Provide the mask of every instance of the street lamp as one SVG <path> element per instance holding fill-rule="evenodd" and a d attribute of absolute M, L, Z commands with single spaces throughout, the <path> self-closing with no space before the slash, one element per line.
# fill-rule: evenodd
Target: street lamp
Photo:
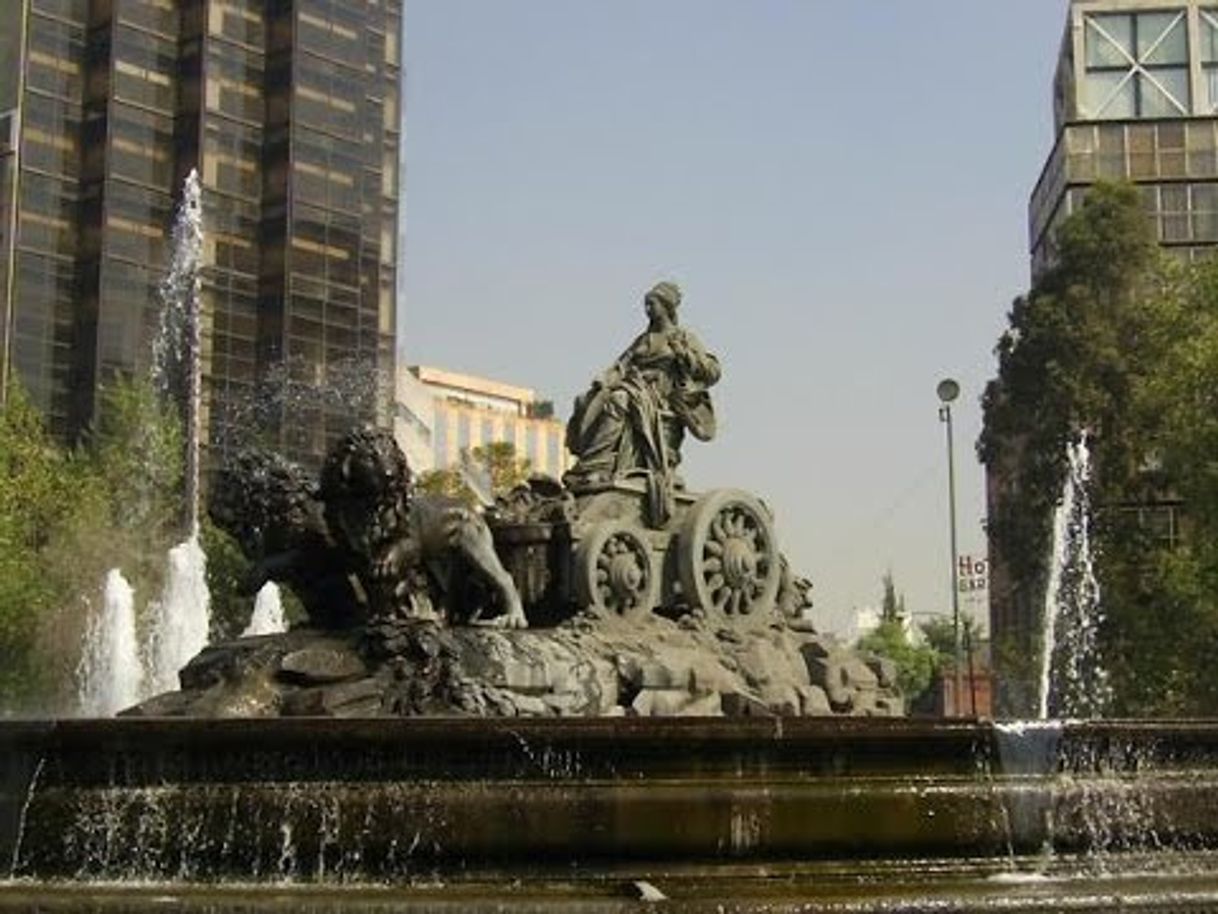
<path fill-rule="evenodd" d="M 955 499 L 954 454 L 951 403 L 958 398 L 960 390 L 959 385 L 954 379 L 946 378 L 937 385 L 936 392 L 941 404 L 939 408 L 939 418 L 946 426 L 948 470 L 949 525 L 950 533 L 952 610 L 954 647 L 954 673 L 953 710 L 956 716 L 960 716 L 963 688 L 962 677 L 962 644 L 959 605 L 957 539 Z"/>

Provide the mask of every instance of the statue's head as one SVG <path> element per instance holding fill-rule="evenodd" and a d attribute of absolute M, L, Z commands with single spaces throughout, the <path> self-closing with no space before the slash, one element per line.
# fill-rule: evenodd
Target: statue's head
<path fill-rule="evenodd" d="M 668 281 L 661 281 L 652 287 L 647 293 L 644 300 L 649 316 L 652 316 L 652 308 L 662 308 L 670 320 L 676 320 L 677 311 L 681 301 L 681 291 L 675 283 Z"/>
<path fill-rule="evenodd" d="M 234 537 L 247 557 L 255 559 L 287 547 L 299 537 L 316 528 L 314 485 L 306 470 L 273 452 L 249 447 L 231 455 L 217 472 L 209 488 L 208 511 L 213 522 Z"/>
<path fill-rule="evenodd" d="M 366 428 L 349 433 L 334 446 L 323 464 L 320 480 L 320 496 L 325 505 L 326 520 L 332 531 L 347 547 L 360 554 L 370 555 L 374 544 L 391 531 L 406 510 L 411 476 L 406 459 L 390 432 L 380 429 Z"/>

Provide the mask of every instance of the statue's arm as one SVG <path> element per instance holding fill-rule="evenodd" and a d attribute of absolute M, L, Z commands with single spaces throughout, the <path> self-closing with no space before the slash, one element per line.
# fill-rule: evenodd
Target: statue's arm
<path fill-rule="evenodd" d="M 708 385 L 717 383 L 721 375 L 721 368 L 718 358 L 706 350 L 694 334 L 684 330 L 674 337 L 672 344 L 678 362 L 688 379 Z"/>

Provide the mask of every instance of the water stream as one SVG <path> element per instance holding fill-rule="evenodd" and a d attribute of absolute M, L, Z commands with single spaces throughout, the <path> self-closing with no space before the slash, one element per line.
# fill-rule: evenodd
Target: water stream
<path fill-rule="evenodd" d="M 137 637 L 133 589 L 117 567 L 107 573 L 103 588 L 101 612 L 92 614 L 89 621 L 84 652 L 78 668 L 80 710 L 85 716 L 110 716 L 140 700 L 143 673 Z"/>
<path fill-rule="evenodd" d="M 1053 517 L 1053 539 L 1042 621 L 1042 648 L 1038 717 L 1042 720 L 1053 718 L 1088 719 L 1102 717 L 1110 702 L 1111 691 L 1098 642 L 1098 633 L 1103 620 L 1100 585 L 1096 576 L 1091 533 L 1091 455 L 1084 435 L 1067 448 L 1068 469 L 1060 501 Z"/>
<path fill-rule="evenodd" d="M 286 631 L 287 627 L 279 587 L 273 582 L 267 582 L 257 593 L 250 622 L 242 633 L 242 637 L 276 634 Z"/>

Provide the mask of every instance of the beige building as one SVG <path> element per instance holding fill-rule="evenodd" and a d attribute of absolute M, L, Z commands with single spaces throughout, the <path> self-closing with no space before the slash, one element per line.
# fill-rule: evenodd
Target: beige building
<path fill-rule="evenodd" d="M 519 455 L 529 461 L 530 471 L 560 478 L 571 463 L 564 444 L 565 424 L 554 416 L 552 401 L 540 400 L 532 389 L 433 367 L 418 365 L 399 368 L 396 386 L 394 432 L 413 469 L 420 472 L 459 464 L 463 453 L 494 442 L 511 442 Z"/>
<path fill-rule="evenodd" d="M 1071 0 L 1052 93 L 1056 140 L 1033 192 L 1029 208 L 1029 239 L 1034 277 L 1053 261 L 1053 230 L 1079 206 L 1087 188 L 1098 179 L 1136 182 L 1162 245 L 1188 259 L 1218 246 L 1218 2 L 1214 0 Z"/>

